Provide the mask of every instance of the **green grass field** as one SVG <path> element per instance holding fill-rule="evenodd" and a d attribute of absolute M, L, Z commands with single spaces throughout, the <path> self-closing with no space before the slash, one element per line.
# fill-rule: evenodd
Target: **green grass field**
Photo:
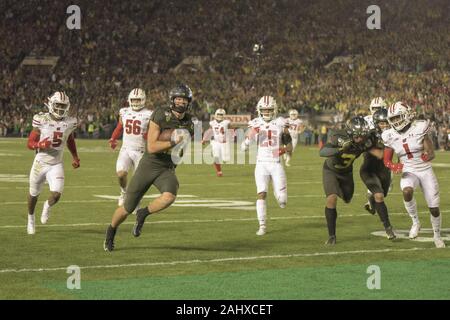
<path fill-rule="evenodd" d="M 294 155 L 291 167 L 287 168 L 289 201 L 286 209 L 278 208 L 272 194 L 268 199 L 268 233 L 262 237 L 256 236 L 257 227 L 253 165 L 225 165 L 223 178 L 216 178 L 212 165 L 182 165 L 176 170 L 180 185 L 178 201 L 169 209 L 148 218 L 141 237 L 135 239 L 131 234 L 133 215 L 119 229 L 114 253 L 106 253 L 103 249 L 104 232 L 116 207 L 116 197 L 119 193 L 115 175 L 115 163 L 118 153 L 108 149 L 106 141 L 77 140 L 82 167 L 77 170 L 71 169 L 68 151 L 65 156 L 66 180 L 64 193 L 60 202 L 54 207 L 48 225 L 42 226 L 39 221 L 42 205 L 48 195 L 48 188 L 44 188 L 37 206 L 36 234 L 32 236 L 26 234 L 28 175 L 34 154 L 25 147 L 26 139 L 0 139 L 0 299 L 450 299 L 450 249 L 434 249 L 427 209 L 421 192 L 416 194 L 423 230 L 418 240 L 398 239 L 391 241 L 371 233 L 384 230 L 377 216 L 372 216 L 363 209 L 366 191 L 359 178 L 360 158 L 355 164 L 356 191 L 351 204 L 338 203 L 338 245 L 328 248 L 324 244 L 327 237 L 321 176 L 323 159 L 319 158 L 317 148 L 299 147 Z M 450 217 L 449 183 L 450 153 L 437 152 L 434 169 L 440 183 L 444 236 L 450 237 Z M 399 178 L 395 177 L 393 193 L 386 200 L 395 230 L 409 230 L 411 222 L 404 209 L 399 190 Z M 81 290 L 69 290 L 66 285 L 69 275 L 66 270 L 71 264 L 81 267 Z M 367 289 L 368 268 L 371 264 L 379 266 L 381 271 L 381 290 Z M 151 188 L 148 195 L 155 194 L 158 190 Z"/>

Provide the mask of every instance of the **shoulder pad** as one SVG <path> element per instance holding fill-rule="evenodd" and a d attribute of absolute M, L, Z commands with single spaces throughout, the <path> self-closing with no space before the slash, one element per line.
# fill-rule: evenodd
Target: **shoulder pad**
<path fill-rule="evenodd" d="M 415 120 L 413 124 L 414 129 L 415 133 L 420 134 L 427 134 L 430 128 L 430 122 L 427 120 Z"/>

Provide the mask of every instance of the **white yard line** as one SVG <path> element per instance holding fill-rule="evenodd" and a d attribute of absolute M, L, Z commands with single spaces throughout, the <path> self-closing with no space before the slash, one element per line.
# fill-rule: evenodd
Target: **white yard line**
<path fill-rule="evenodd" d="M 236 257 L 209 259 L 182 260 L 176 261 L 148 262 L 141 263 L 119 264 L 102 265 L 80 266 L 80 269 L 105 269 L 118 268 L 141 267 L 163 266 L 172 265 L 193 264 L 214 263 L 223 262 L 246 261 L 264 260 L 273 259 L 284 259 L 302 257 L 336 256 L 343 255 L 377 253 L 402 252 L 409 252 L 425 250 L 430 250 L 432 249 L 413 247 L 415 248 L 403 249 L 384 249 L 366 250 L 344 251 L 322 252 L 305 253 L 283 254 L 259 256 Z M 38 272 L 61 271 L 67 271 L 67 266 L 64 267 L 59 267 L 47 268 L 47 267 L 23 269 L 0 269 L 0 273 L 15 273 Z"/>
<path fill-rule="evenodd" d="M 188 223 L 205 223 L 228 222 L 253 221 L 257 219 L 252 217 L 253 218 L 239 218 L 217 219 L 201 219 L 185 220 L 147 221 L 146 224 L 165 224 Z M 54 224 L 38 225 L 37 228 L 67 227 L 94 226 L 105 226 L 109 225 L 109 221 L 104 223 L 86 223 L 64 224 Z M 267 218 L 270 220 L 287 220 L 310 219 L 323 219 L 325 215 L 313 215 L 311 216 L 287 216 L 275 217 Z M 353 214 L 339 215 L 340 218 L 362 217 L 366 217 L 370 216 L 369 212 L 364 214 Z M 0 225 L 0 229 L 19 228 L 25 228 L 25 225 Z M 403 212 L 394 212 L 388 214 L 393 215 L 407 216 L 407 213 Z M 131 222 L 124 222 L 123 225 L 132 225 L 135 223 L 130 221 Z M 450 210 L 441 210 L 441 213 L 450 212 Z M 420 214 L 428 213 L 428 211 L 421 211 Z"/>

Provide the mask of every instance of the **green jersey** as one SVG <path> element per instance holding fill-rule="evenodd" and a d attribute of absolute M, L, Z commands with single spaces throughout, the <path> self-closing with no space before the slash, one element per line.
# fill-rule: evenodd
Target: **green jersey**
<path fill-rule="evenodd" d="M 178 119 L 173 113 L 168 105 L 167 107 L 160 107 L 155 110 L 152 114 L 150 120 L 158 125 L 160 129 L 160 132 L 167 129 L 184 129 L 188 131 L 191 136 L 194 134 L 194 118 L 190 114 L 186 113 L 182 119 Z M 171 167 L 176 167 L 172 160 L 172 148 L 156 153 L 150 153 L 146 152 L 143 157 L 149 158 L 153 162 L 155 162 L 162 166 Z M 182 156 L 181 154 L 178 156 Z"/>
<path fill-rule="evenodd" d="M 362 143 L 358 144 L 352 142 L 344 148 L 344 146 L 348 141 L 352 141 L 352 139 L 345 130 L 336 130 L 330 134 L 330 138 L 324 147 L 320 151 L 320 156 L 327 157 L 324 165 L 331 170 L 340 173 L 351 172 L 353 168 L 353 162 L 362 154 L 372 148 L 376 147 L 378 144 L 378 140 L 374 132 L 369 135 Z"/>

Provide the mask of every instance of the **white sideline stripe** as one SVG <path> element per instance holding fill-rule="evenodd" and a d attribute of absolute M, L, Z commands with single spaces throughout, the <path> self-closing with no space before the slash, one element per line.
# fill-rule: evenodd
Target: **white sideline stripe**
<path fill-rule="evenodd" d="M 243 261 L 270 259 L 281 259 L 285 258 L 308 257 L 329 256 L 333 256 L 355 254 L 380 253 L 399 252 L 408 252 L 424 250 L 428 250 L 428 248 L 424 248 L 414 247 L 415 248 L 403 249 L 386 249 L 366 250 L 344 251 L 324 252 L 304 253 L 300 253 L 280 255 L 253 256 L 243 257 L 236 257 L 222 258 L 203 260 L 198 259 L 194 260 L 167 261 L 159 262 L 134 263 L 128 264 L 104 265 L 80 266 L 80 269 L 109 269 L 113 268 L 136 267 L 162 266 L 167 265 L 193 264 L 222 262 Z M 67 271 L 67 266 L 65 267 L 27 269 L 0 269 L 0 273 L 13 273 L 36 272 L 59 271 Z"/>
<path fill-rule="evenodd" d="M 119 196 L 97 195 L 93 196 L 100 196 L 106 199 L 104 200 L 62 200 L 58 203 L 91 203 L 110 202 L 113 200 L 117 200 Z M 307 194 L 303 195 L 293 195 L 287 197 L 289 198 L 324 198 L 324 194 L 314 194 L 310 195 Z M 0 206 L 3 205 L 25 205 L 28 203 L 25 201 L 17 201 L 15 202 L 0 202 Z M 184 195 L 179 195 L 178 198 L 187 197 L 185 198 L 194 197 L 198 196 Z M 143 198 L 154 198 L 160 195 L 147 195 Z M 389 193 L 389 195 L 400 195 L 403 193 Z M 354 196 L 361 196 L 366 194 L 355 193 Z M 238 199 L 235 197 L 233 198 L 227 198 L 222 200 L 226 200 L 232 199 Z M 446 193 L 450 195 L 450 191 L 448 192 L 439 192 L 442 194 Z M 421 191 L 417 190 L 416 193 L 421 193 Z M 220 200 L 213 199 L 217 202 L 220 202 Z M 238 201 L 245 201 L 243 200 L 235 200 Z"/>
<path fill-rule="evenodd" d="M 222 222 L 251 221 L 255 221 L 255 218 L 231 218 L 227 219 L 205 219 L 183 220 L 149 221 L 145 224 L 161 224 L 184 223 L 199 223 Z M 52 224 L 38 225 L 37 228 L 62 227 L 67 227 L 90 226 L 106 226 L 110 223 L 76 223 L 74 224 Z M 269 220 L 286 220 L 309 219 L 321 219 L 325 217 L 322 215 L 315 215 L 311 216 L 291 216 L 273 217 L 267 219 Z M 352 217 L 366 217 L 370 216 L 369 212 L 364 214 L 352 214 L 340 215 L 339 217 L 343 218 Z M 2 225 L 0 229 L 17 228 L 24 228 L 26 225 Z M 396 212 L 392 213 L 389 213 L 389 215 L 398 215 L 407 216 L 406 212 Z M 121 225 L 134 225 L 134 222 L 125 222 Z M 428 213 L 430 211 L 419 211 L 420 214 Z M 441 210 L 441 213 L 446 212 L 450 212 L 450 208 L 449 210 Z"/>

